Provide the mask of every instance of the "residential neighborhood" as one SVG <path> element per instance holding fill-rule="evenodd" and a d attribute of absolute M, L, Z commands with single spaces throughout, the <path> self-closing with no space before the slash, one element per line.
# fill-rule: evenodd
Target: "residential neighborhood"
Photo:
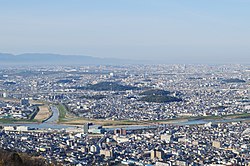
<path fill-rule="evenodd" d="M 250 111 L 249 89 L 250 71 L 248 66 L 238 65 L 132 65 L 130 66 L 100 66 L 31 68 L 27 69 L 21 67 L 17 69 L 9 68 L 0 70 L 0 105 L 1 137 L 0 147 L 6 150 L 14 150 L 18 152 L 43 157 L 48 164 L 65 165 L 145 165 L 168 166 L 225 165 L 250 165 L 249 155 Z"/>

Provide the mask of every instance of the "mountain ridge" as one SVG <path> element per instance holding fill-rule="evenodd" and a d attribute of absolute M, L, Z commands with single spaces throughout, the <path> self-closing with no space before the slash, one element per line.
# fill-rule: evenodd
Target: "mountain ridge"
<path fill-rule="evenodd" d="M 9 65 L 16 65 L 14 64 L 23 65 L 73 65 L 79 65 L 84 64 L 93 65 L 108 64 L 112 65 L 113 64 L 137 64 L 140 62 L 138 61 L 134 61 L 126 59 L 105 58 L 94 57 L 90 56 L 82 55 L 66 55 L 50 53 L 28 53 L 13 55 L 15 54 L 5 53 L 0 53 L 0 64 Z"/>

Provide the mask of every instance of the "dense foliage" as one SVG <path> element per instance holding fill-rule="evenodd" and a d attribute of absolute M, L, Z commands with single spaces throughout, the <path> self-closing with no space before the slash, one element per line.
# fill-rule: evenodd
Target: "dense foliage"
<path fill-rule="evenodd" d="M 58 84 L 62 83 L 63 84 L 68 83 L 72 83 L 74 81 L 70 80 L 59 80 L 55 83 L 60 83 Z"/>
<path fill-rule="evenodd" d="M 137 88 L 135 87 L 126 85 L 122 85 L 116 82 L 101 82 L 99 83 L 90 85 L 83 87 L 77 87 L 76 89 L 92 90 L 97 91 L 118 91 L 133 90 Z"/>
<path fill-rule="evenodd" d="M 0 149 L 0 165 L 7 166 L 46 166 L 49 164 L 46 164 L 45 160 L 42 158 L 29 156 L 28 154 L 23 153 L 19 153 L 11 151 L 7 151 L 7 150 Z"/>
<path fill-rule="evenodd" d="M 223 82 L 228 83 L 245 83 L 246 81 L 236 78 L 230 78 L 232 79 L 227 79 L 223 80 Z"/>
<path fill-rule="evenodd" d="M 148 95 L 148 96 L 143 97 L 140 99 L 141 101 L 152 102 L 161 103 L 176 102 L 182 101 L 182 99 L 176 97 L 170 96 L 153 95 L 152 95 Z"/>

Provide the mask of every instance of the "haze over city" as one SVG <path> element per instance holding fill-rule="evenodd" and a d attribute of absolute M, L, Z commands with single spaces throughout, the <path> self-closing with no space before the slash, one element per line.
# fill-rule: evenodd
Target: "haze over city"
<path fill-rule="evenodd" d="M 52 0 L 35 1 L 29 0 L 17 1 L 19 0 L 8 1 L 0 0 L 0 20 L 1 24 L 0 29 L 0 53 L 20 54 L 25 53 L 53 53 L 67 55 L 84 55 L 103 58 L 112 58 L 136 60 L 144 60 L 156 63 L 245 63 L 249 63 L 250 59 L 249 52 L 250 54 L 250 25 L 249 21 L 250 11 L 250 1 L 244 0 L 206 0 L 202 1 L 196 0 L 185 0 L 173 1 L 159 0 L 155 1 L 151 0 L 110 0 L 106 1 L 100 0 L 94 0 L 90 1 L 82 0 Z"/>

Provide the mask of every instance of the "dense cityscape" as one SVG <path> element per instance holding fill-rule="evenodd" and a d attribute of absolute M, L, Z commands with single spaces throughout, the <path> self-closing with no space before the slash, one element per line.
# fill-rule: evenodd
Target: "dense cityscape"
<path fill-rule="evenodd" d="M 163 120 L 181 117 L 206 116 L 218 116 L 239 114 L 246 113 L 249 109 L 248 103 L 249 91 L 249 70 L 248 66 L 222 66 L 162 65 L 156 66 L 123 66 L 119 67 L 115 66 L 69 67 L 65 68 L 61 67 L 52 68 L 28 69 L 5 69 L 0 71 L 2 75 L 0 89 L 2 97 L 9 98 L 40 100 L 50 102 L 59 102 L 67 105 L 72 114 L 80 117 L 100 119 L 146 121 L 149 120 Z"/>
<path fill-rule="evenodd" d="M 31 131 L 21 131 L 18 129 L 12 129 L 5 127 L 1 133 L 1 139 L 0 146 L 5 149 L 14 149 L 22 152 L 39 155 L 45 157 L 48 162 L 67 165 L 154 165 L 176 165 L 180 166 L 191 165 L 249 165 L 250 158 L 249 153 L 249 143 L 250 135 L 249 124 L 238 122 L 233 123 L 215 124 L 208 123 L 204 125 L 178 126 L 168 125 L 160 126 L 153 130 L 150 129 L 118 132 L 108 132 L 103 135 L 91 135 L 83 134 L 79 131 Z"/>
<path fill-rule="evenodd" d="M 93 66 L 70 66 L 14 67 L 0 68 L 0 106 L 1 138 L 0 147 L 6 150 L 13 150 L 19 153 L 24 153 L 45 158 L 44 164 L 67 165 L 180 165 L 250 165 L 250 130 L 248 121 L 250 120 L 250 69 L 248 65 L 125 65 L 118 66 L 106 65 Z"/>

